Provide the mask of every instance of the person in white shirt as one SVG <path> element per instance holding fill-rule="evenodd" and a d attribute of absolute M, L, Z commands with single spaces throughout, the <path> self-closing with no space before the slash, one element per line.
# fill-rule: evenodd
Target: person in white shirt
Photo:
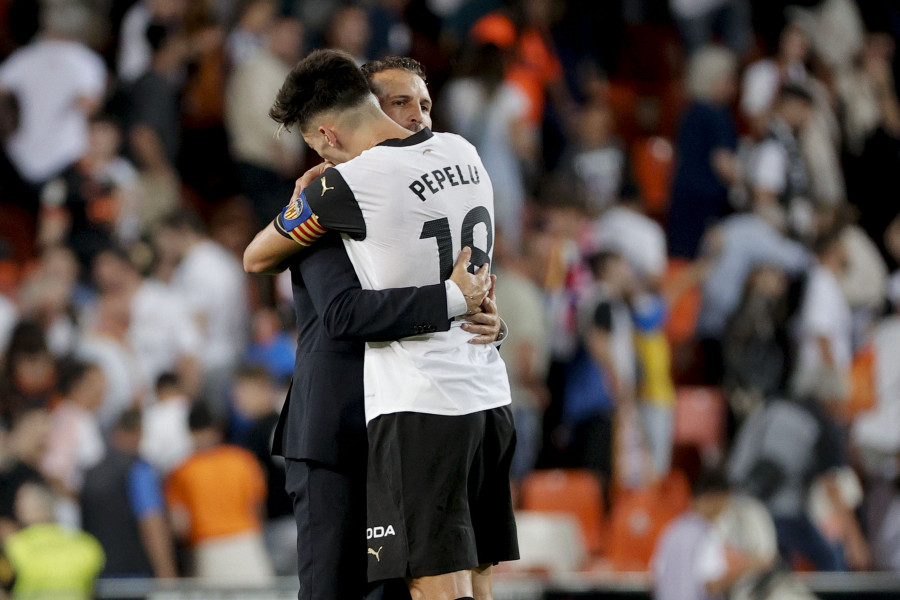
<path fill-rule="evenodd" d="M 701 475 L 692 490 L 693 502 L 692 510 L 673 521 L 664 531 L 657 543 L 651 563 L 655 600 L 708 600 L 725 596 L 734 585 L 747 574 L 765 571 L 772 565 L 773 557 L 768 556 L 760 558 L 732 551 L 730 557 L 724 540 L 714 526 L 718 519 L 728 510 L 732 500 L 732 494 L 725 476 L 717 472 L 709 472 Z"/>
<path fill-rule="evenodd" d="M 185 211 L 178 211 L 168 215 L 161 220 L 155 234 L 154 242 L 162 261 L 175 265 L 170 282 L 171 289 L 180 297 L 201 333 L 203 347 L 200 355 L 203 374 L 203 395 L 217 414 L 224 417 L 227 412 L 228 392 L 234 372 L 238 366 L 249 336 L 249 306 L 247 279 L 239 260 L 220 245 L 205 235 L 202 224 L 196 216 Z"/>
<path fill-rule="evenodd" d="M 817 264 L 813 269 L 808 279 L 801 307 L 797 338 L 799 346 L 799 355 L 792 383 L 794 395 L 805 397 L 811 397 L 825 401 L 834 401 L 844 399 L 848 392 L 848 379 L 852 356 L 852 313 L 840 285 L 839 278 L 846 268 L 846 253 L 840 233 L 829 233 L 816 243 Z"/>
<path fill-rule="evenodd" d="M 655 287 L 660 281 L 668 264 L 665 232 L 658 223 L 641 212 L 639 198 L 635 197 L 625 197 L 616 204 L 612 206 L 601 215 L 594 224 L 594 238 L 598 249 L 613 251 L 625 258 L 640 278 Z"/>
<path fill-rule="evenodd" d="M 10 92 L 17 98 L 20 112 L 19 125 L 7 142 L 6 151 L 22 178 L 35 187 L 40 187 L 82 156 L 88 146 L 88 120 L 100 107 L 106 91 L 107 73 L 102 58 L 76 39 L 86 23 L 85 9 L 73 3 L 46 6 L 43 15 L 43 31 L 34 41 L 14 52 L 0 66 L 0 91 Z"/>
<path fill-rule="evenodd" d="M 169 473 L 189 456 L 193 450 L 193 444 L 188 425 L 188 418 L 191 404 L 184 392 L 176 375 L 170 372 L 161 374 L 157 380 L 155 388 L 156 402 L 144 407 L 142 411 L 142 431 L 140 447 L 140 455 L 164 476 Z"/>
<path fill-rule="evenodd" d="M 200 329 L 180 296 L 172 289 L 158 281 L 144 278 L 127 253 L 112 246 L 98 254 L 93 264 L 93 275 L 95 282 L 102 293 L 123 294 L 129 303 L 130 313 L 128 336 L 129 343 L 135 350 L 140 366 L 142 380 L 150 387 L 162 373 L 172 371 L 178 374 L 189 393 L 197 393 L 201 382 L 201 355 L 204 347 Z"/>
<path fill-rule="evenodd" d="M 96 412 L 103 401 L 106 383 L 104 373 L 96 364 L 69 362 L 61 367 L 60 389 L 65 398 L 51 411 L 51 429 L 47 450 L 42 463 L 42 471 L 46 477 L 74 495 L 80 490 L 85 472 L 102 460 L 105 454 L 105 446 Z"/>
<path fill-rule="evenodd" d="M 284 204 L 293 187 L 294 173 L 298 172 L 304 152 L 301 140 L 295 136 L 274 136 L 275 126 L 267 114 L 271 101 L 292 66 L 299 59 L 303 41 L 303 24 L 295 19 L 283 18 L 276 21 L 269 27 L 265 45 L 236 66 L 228 82 L 225 117 L 232 153 L 237 162 L 238 175 L 244 192 L 250 200 L 260 226 L 267 222 Z"/>
<path fill-rule="evenodd" d="M 153 51 L 145 35 L 148 26 L 154 22 L 176 23 L 183 19 L 188 3 L 184 0 L 138 0 L 126 13 L 122 22 L 116 70 L 119 79 L 126 84 L 133 83 L 151 68 Z"/>

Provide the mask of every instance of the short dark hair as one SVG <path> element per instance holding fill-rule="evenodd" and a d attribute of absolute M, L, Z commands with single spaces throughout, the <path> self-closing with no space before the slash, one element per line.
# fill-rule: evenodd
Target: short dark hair
<path fill-rule="evenodd" d="M 235 375 L 236 379 L 272 382 L 272 378 L 270 373 L 265 366 L 257 364 L 244 364 L 240 366 Z"/>
<path fill-rule="evenodd" d="M 371 83 L 372 77 L 376 74 L 387 70 L 398 69 L 404 70 L 419 76 L 423 81 L 427 81 L 424 67 L 420 62 L 410 57 L 394 56 L 389 56 L 384 58 L 368 62 L 361 66 L 361 70 L 367 80 Z"/>
<path fill-rule="evenodd" d="M 218 421 L 207 403 L 201 401 L 194 404 L 191 408 L 188 417 L 188 427 L 191 432 L 196 432 L 208 429 L 218 429 Z"/>
<path fill-rule="evenodd" d="M 779 97 L 781 100 L 792 99 L 800 100 L 809 105 L 812 105 L 814 101 L 812 94 L 808 88 L 801 84 L 788 82 L 782 85 L 779 91 Z"/>
<path fill-rule="evenodd" d="M 356 107 L 366 100 L 370 93 L 368 82 L 349 54 L 337 50 L 326 49 L 313 51 L 298 63 L 289 73 L 277 95 L 269 114 L 272 119 L 288 129 L 296 123 L 302 131 L 306 131 L 312 118 L 322 112 L 334 109 L 340 110 Z"/>
<path fill-rule="evenodd" d="M 115 430 L 134 433 L 142 430 L 142 413 L 140 409 L 136 408 L 128 408 L 121 413 L 115 424 Z"/>
<path fill-rule="evenodd" d="M 691 493 L 694 498 L 709 494 L 724 494 L 731 492 L 731 486 L 725 474 L 721 469 L 715 468 L 705 468 L 698 476 L 691 487 Z"/>
<path fill-rule="evenodd" d="M 190 231 L 202 235 L 206 233 L 206 229 L 202 220 L 196 213 L 184 208 L 178 208 L 163 216 L 158 223 L 158 227 L 173 229 L 179 231 Z"/>
<path fill-rule="evenodd" d="M 175 373 L 167 370 L 159 375 L 155 383 L 155 389 L 158 395 L 162 390 L 173 389 L 180 389 L 180 381 L 179 376 Z"/>
<path fill-rule="evenodd" d="M 57 385 L 59 392 L 65 396 L 71 393 L 72 389 L 81 381 L 90 370 L 98 367 L 94 364 L 71 358 L 66 358 L 58 361 L 58 371 L 59 377 Z"/>

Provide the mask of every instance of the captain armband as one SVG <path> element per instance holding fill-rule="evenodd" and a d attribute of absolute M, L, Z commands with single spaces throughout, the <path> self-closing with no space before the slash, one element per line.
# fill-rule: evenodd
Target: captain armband
<path fill-rule="evenodd" d="M 321 225 L 306 201 L 305 192 L 301 192 L 301 194 L 287 205 L 275 219 L 275 228 L 284 236 L 305 247 L 309 246 L 327 231 L 325 227 Z"/>

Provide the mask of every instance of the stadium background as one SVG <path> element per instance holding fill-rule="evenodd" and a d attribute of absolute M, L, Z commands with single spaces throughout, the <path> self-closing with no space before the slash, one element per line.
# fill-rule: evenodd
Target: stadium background
<path fill-rule="evenodd" d="M 526 562 L 502 569 L 497 597 L 595 597 L 646 593 L 648 562 L 661 530 L 690 506 L 689 486 L 711 468 L 726 469 L 763 525 L 723 532 L 734 554 L 771 555 L 776 539 L 802 547 L 809 535 L 791 540 L 785 519 L 811 519 L 815 534 L 834 551 L 836 573 L 806 579 L 823 597 L 897 597 L 900 550 L 898 331 L 900 236 L 897 166 L 900 161 L 900 111 L 896 83 L 900 4 L 891 0 L 772 2 L 741 0 L 496 1 L 432 0 L 331 1 L 0 0 L 0 294 L 2 535 L 6 541 L 37 520 L 78 525 L 85 474 L 103 455 L 103 443 L 128 407 L 143 411 L 141 451 L 155 469 L 165 492 L 148 511 L 184 508 L 171 472 L 190 452 L 188 409 L 201 400 L 223 426 L 228 441 L 257 451 L 259 466 L 227 466 L 269 484 L 266 520 L 206 525 L 235 531 L 264 529 L 268 553 L 253 557 L 289 577 L 290 524 L 284 521 L 276 465 L 263 450 L 293 366 L 290 287 L 283 279 L 244 276 L 239 257 L 247 242 L 285 200 L 294 178 L 317 160 L 293 135 L 275 139 L 265 112 L 290 64 L 314 47 L 341 47 L 361 62 L 392 54 L 413 56 L 426 67 L 437 131 L 457 131 L 479 147 L 497 192 L 495 258 L 500 312 L 511 329 L 502 349 L 510 371 L 520 444 L 515 473 Z M 741 471 L 734 456 L 761 451 L 740 435 L 751 424 L 750 438 L 771 441 L 765 457 L 791 475 L 774 484 L 758 471 Z M 145 593 L 152 581 L 101 581 L 101 597 Z M 809 558 L 785 555 L 780 573 L 815 571 Z M 189 575 L 191 536 L 177 540 L 180 575 Z M 26 481 L 52 489 L 52 515 L 45 494 L 18 494 Z M 290 578 L 261 584 L 281 589 L 290 597 Z M 797 500 L 789 516 L 778 499 L 782 493 Z M 821 444 L 797 442 L 811 429 Z M 16 566 L 7 541 L 4 564 Z"/>

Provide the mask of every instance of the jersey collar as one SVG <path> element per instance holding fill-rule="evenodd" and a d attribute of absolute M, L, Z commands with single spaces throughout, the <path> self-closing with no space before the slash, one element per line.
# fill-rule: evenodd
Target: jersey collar
<path fill-rule="evenodd" d="M 396 138 L 387 139 L 377 144 L 378 146 L 399 147 L 404 147 L 413 146 L 423 142 L 429 139 L 434 135 L 429 128 L 423 128 L 422 130 L 404 139 Z"/>

